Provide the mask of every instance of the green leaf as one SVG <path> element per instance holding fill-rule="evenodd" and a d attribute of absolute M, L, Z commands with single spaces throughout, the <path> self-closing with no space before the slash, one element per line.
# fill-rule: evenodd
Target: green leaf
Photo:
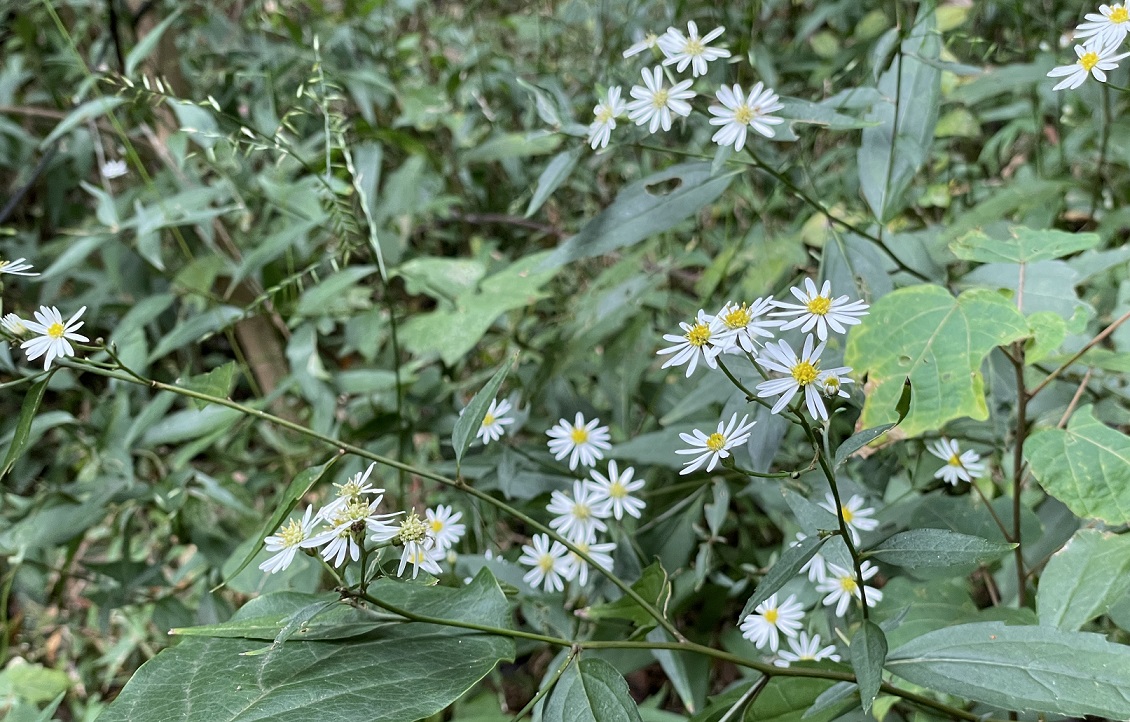
<path fill-rule="evenodd" d="M 126 57 L 124 73 L 126 77 L 133 76 L 134 72 L 139 64 L 148 57 L 170 25 L 177 19 L 183 10 L 183 6 L 178 8 L 160 23 L 147 31 L 140 41 L 130 51 Z"/>
<path fill-rule="evenodd" d="M 547 154 L 555 150 L 562 140 L 562 136 L 558 133 L 542 130 L 520 133 L 507 133 L 491 139 L 464 154 L 463 161 L 467 163 L 485 162 Z"/>
<path fill-rule="evenodd" d="M 626 681 L 612 665 L 599 658 L 587 657 L 569 666 L 561 676 L 546 702 L 541 715 L 542 722 L 628 722 L 641 720 L 639 712 L 630 694 Z"/>
<path fill-rule="evenodd" d="M 1029 327 L 1016 307 L 998 293 L 981 289 L 968 290 L 955 299 L 945 288 L 933 285 L 919 285 L 897 290 L 879 299 L 860 325 L 849 335 L 845 355 L 845 364 L 854 367 L 856 374 L 868 373 L 869 392 L 858 424 L 870 428 L 893 420 L 896 394 L 901 394 L 904 380 L 908 375 L 915 391 L 910 410 L 900 427 L 909 438 L 940 428 L 950 420 L 965 416 L 980 420 L 988 419 L 981 365 L 992 349 L 1027 336 Z"/>
<path fill-rule="evenodd" d="M 569 176 L 575 167 L 584 148 L 576 148 L 569 151 L 562 152 L 554 157 L 540 175 L 534 192 L 525 213 L 526 218 L 531 217 Z"/>
<path fill-rule="evenodd" d="M 363 635 L 402 618 L 378 610 L 364 610 L 342 603 L 338 594 L 309 594 L 294 592 L 277 592 L 259 597 L 245 604 L 237 618 L 219 624 L 170 629 L 169 635 L 194 637 L 234 638 L 271 641 L 277 639 L 282 631 L 289 631 L 288 637 L 309 640 L 341 639 Z M 300 622 L 293 630 L 286 629 L 295 620 Z M 317 612 L 316 616 L 302 617 Z"/>
<path fill-rule="evenodd" d="M 190 343 L 194 343 L 234 322 L 243 315 L 242 309 L 231 306 L 220 306 L 178 323 L 171 332 L 161 339 L 156 348 L 150 353 L 147 362 L 151 363 L 155 360 Z"/>
<path fill-rule="evenodd" d="M 431 624 L 407 623 L 383 626 L 366 635 L 342 640 L 288 641 L 263 654 L 245 654 L 262 648 L 262 642 L 240 639 L 190 638 L 162 652 L 141 667 L 99 719 L 103 722 L 165 722 L 172 719 L 197 719 L 222 722 L 269 719 L 278 722 L 302 722 L 315 719 L 360 719 L 376 722 L 400 722 L 430 717 L 454 702 L 502 661 L 514 659 L 514 645 L 508 638 Z M 370 595 L 427 616 L 506 628 L 510 618 L 510 606 L 494 578 L 484 569 L 465 588 L 431 587 L 381 579 L 370 586 Z M 292 606 L 277 611 L 296 613 L 309 602 L 295 598 Z M 232 620 L 242 620 L 242 610 Z"/>
<path fill-rule="evenodd" d="M 1050 559 L 1041 575 L 1037 595 L 1037 609 L 1040 623 L 1069 631 L 1077 630 L 1093 619 L 1108 612 L 1111 606 L 1130 590 L 1130 536 L 1112 534 L 1092 529 L 1081 529 Z"/>
<path fill-rule="evenodd" d="M 303 293 L 298 303 L 297 312 L 305 316 L 320 316 L 326 314 L 328 309 L 337 307 L 340 300 L 355 286 L 362 280 L 379 269 L 375 266 L 365 265 L 347 267 L 323 280 Z"/>
<path fill-rule="evenodd" d="M 860 184 L 865 198 L 878 220 L 883 224 L 892 218 L 904 207 L 906 191 L 919 169 L 928 157 L 937 123 L 942 71 L 923 60 L 938 58 L 941 46 L 940 38 L 934 27 L 934 13 L 923 13 L 886 72 L 881 77 L 877 85 L 883 97 L 874 104 L 863 120 L 877 122 L 876 126 L 863 129 L 857 159 Z"/>
<path fill-rule="evenodd" d="M 816 555 L 828 537 L 810 535 L 796 544 L 785 549 L 776 562 L 763 577 L 755 589 L 754 593 L 747 602 L 738 618 L 742 620 L 760 604 L 774 594 L 798 573 L 801 568 Z"/>
<path fill-rule="evenodd" d="M 579 259 L 600 255 L 638 242 L 658 233 L 668 230 L 720 197 L 740 170 L 731 171 L 718 176 L 712 176 L 710 162 L 696 162 L 676 165 L 626 186 L 606 209 L 592 219 L 574 236 L 564 241 L 544 262 L 544 268 L 555 268 Z M 674 183 L 676 188 L 665 193 L 663 189 Z"/>
<path fill-rule="evenodd" d="M 6 708 L 14 696 L 32 704 L 42 704 L 50 701 L 70 688 L 72 682 L 65 671 L 49 668 L 37 663 L 28 663 L 19 658 L 14 658 L 0 672 L 0 699 L 4 700 Z"/>
<path fill-rule="evenodd" d="M 884 664 L 887 652 L 887 642 L 881 627 L 866 619 L 852 637 L 850 645 L 852 665 L 856 676 L 861 702 L 864 712 L 869 712 L 879 692 Z"/>
<path fill-rule="evenodd" d="M 463 456 L 476 436 L 491 403 L 496 399 L 500 386 L 517 359 L 517 353 L 499 367 L 487 383 L 473 398 L 456 421 L 452 433 L 452 443 L 457 463 L 461 462 Z"/>
<path fill-rule="evenodd" d="M 911 569 L 920 567 L 931 568 L 941 568 L 966 565 L 972 565 L 994 560 L 1015 548 L 1016 544 L 1006 544 L 948 530 L 927 528 L 911 530 L 897 533 L 867 552 L 867 556 L 873 556 L 885 562 Z"/>
<path fill-rule="evenodd" d="M 1052 311 L 1039 311 L 1028 315 L 1029 337 L 1025 345 L 1025 363 L 1029 365 L 1042 361 L 1061 346 L 1067 335 L 1067 325 L 1063 317 Z"/>
<path fill-rule="evenodd" d="M 46 149 L 62 136 L 87 121 L 109 113 L 126 102 L 124 97 L 103 97 L 86 102 L 71 111 L 39 144 L 40 150 Z"/>
<path fill-rule="evenodd" d="M 226 577 L 225 583 L 236 577 L 251 561 L 263 547 L 265 538 L 274 533 L 289 516 L 300 498 L 304 496 L 321 478 L 325 473 L 340 457 L 335 455 L 327 462 L 319 466 L 307 468 L 295 476 L 279 498 L 274 501 L 275 511 L 260 529 L 257 542 L 236 569 Z"/>
<path fill-rule="evenodd" d="M 1025 443 L 1024 456 L 1030 465 L 1033 474 L 1047 493 L 1062 501 L 1074 513 L 1085 518 L 1098 518 L 1112 525 L 1130 523 L 1130 438 L 1094 418 L 1091 405 L 1077 409 L 1065 429 L 1047 429 L 1033 434 Z"/>
<path fill-rule="evenodd" d="M 696 700 L 695 686 L 692 680 L 697 678 L 689 669 L 696 659 L 688 653 L 662 649 L 652 649 L 652 655 L 659 663 L 685 708 L 692 714 L 699 710 L 703 706 L 705 699 Z M 646 640 L 655 643 L 673 642 L 677 641 L 665 630 L 657 626 L 647 633 Z"/>
<path fill-rule="evenodd" d="M 1056 230 L 1035 230 L 1020 226 L 1010 226 L 1008 239 L 992 238 L 979 230 L 968 233 L 950 244 L 950 249 L 958 258 L 983 263 L 1007 262 L 1021 264 L 1059 258 L 1095 247 L 1100 242 L 1100 235 L 1092 233 L 1072 233 Z"/>
<path fill-rule="evenodd" d="M 48 385 L 55 371 L 50 371 L 45 377 L 31 385 L 24 399 L 14 432 L 0 471 L 0 481 L 4 478 L 26 450 L 31 434 L 32 426 Z"/>
<path fill-rule="evenodd" d="M 833 469 L 838 468 L 854 453 L 884 434 L 903 420 L 909 412 L 912 395 L 911 393 L 912 385 L 908 376 L 905 380 L 902 393 L 896 407 L 898 418 L 896 422 L 884 424 L 854 434 L 843 442 L 837 449 L 834 460 Z"/>
<path fill-rule="evenodd" d="M 1009 710 L 1073 716 L 1092 715 L 1114 719 L 1130 718 L 1130 647 L 1111 643 L 1100 635 L 1065 631 L 1043 626 L 1007 626 L 999 622 L 958 625 L 927 633 L 890 652 L 886 668 L 911 683 L 940 692 Z"/>
<path fill-rule="evenodd" d="M 227 398 L 232 390 L 238 370 L 238 366 L 233 360 L 206 373 L 191 377 L 183 383 L 184 387 L 194 391 L 221 398 Z M 203 409 L 211 403 L 202 399 L 191 398 L 192 403 L 199 409 Z"/>
<path fill-rule="evenodd" d="M 653 625 L 657 622 L 647 611 L 631 598 L 625 595 L 613 602 L 588 607 L 577 612 L 581 618 L 590 620 L 611 619 L 624 619 L 634 622 L 638 627 L 645 628 Z M 656 608 L 663 611 L 671 594 L 671 585 L 667 573 L 657 561 L 646 568 L 639 579 L 630 586 L 643 598 Z"/>

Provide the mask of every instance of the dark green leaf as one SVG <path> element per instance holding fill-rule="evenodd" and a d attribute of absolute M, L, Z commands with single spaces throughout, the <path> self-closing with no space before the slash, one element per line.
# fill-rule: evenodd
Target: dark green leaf
<path fill-rule="evenodd" d="M 204 374 L 191 377 L 183 384 L 185 388 L 219 398 L 227 398 L 232 390 L 238 371 L 238 366 L 233 360 Z M 209 405 L 209 401 L 191 398 L 191 400 L 197 409 L 203 409 Z"/>
<path fill-rule="evenodd" d="M 1013 549 L 1017 545 L 990 541 L 980 537 L 943 529 L 914 529 L 893 535 L 866 553 L 885 562 L 912 569 L 921 567 L 928 568 L 941 568 L 966 565 L 972 565 L 995 560 Z"/>
<path fill-rule="evenodd" d="M 618 671 L 609 663 L 599 658 L 587 657 L 569 666 L 559 679 L 545 704 L 542 714 L 542 722 L 625 722 L 640 721 L 639 711 L 629 692 L 628 685 Z"/>
<path fill-rule="evenodd" d="M 811 535 L 794 545 L 785 549 L 775 563 L 761 580 L 739 616 L 739 620 L 744 620 L 756 607 L 775 593 L 787 582 L 795 576 L 799 571 L 820 549 L 828 537 Z"/>
<path fill-rule="evenodd" d="M 481 426 L 490 405 L 495 399 L 499 389 L 508 372 L 517 360 L 517 354 L 501 365 L 484 387 L 474 396 L 455 423 L 452 433 L 452 443 L 457 462 L 461 462 L 463 456 L 476 436 Z"/>
<path fill-rule="evenodd" d="M 1116 535 L 1092 529 L 1082 529 L 1077 532 L 1060 551 L 1051 557 L 1041 575 L 1037 595 L 1037 607 L 1040 623 L 1069 631 L 1078 630 L 1084 624 L 1105 613 L 1130 590 L 1130 535 Z"/>
<path fill-rule="evenodd" d="M 303 640 L 348 638 L 367 633 L 379 627 L 400 621 L 400 617 L 378 610 L 362 610 L 343 603 L 338 595 L 318 595 L 293 592 L 277 592 L 254 599 L 243 607 L 238 618 L 212 625 L 171 629 L 169 633 L 176 636 L 230 638 L 276 641 L 285 633 L 286 639 L 296 637 Z"/>
<path fill-rule="evenodd" d="M 882 673 L 887 651 L 887 641 L 881 628 L 873 622 L 865 620 L 853 636 L 850 644 L 852 665 L 857 679 L 861 702 L 864 712 L 868 712 L 878 694 L 882 680 Z"/>
<path fill-rule="evenodd" d="M 45 377 L 31 385 L 24 399 L 11 442 L 4 458 L 3 465 L 0 469 L 0 481 L 5 477 L 27 448 L 31 433 L 33 423 L 48 385 L 55 371 L 50 371 Z"/>
<path fill-rule="evenodd" d="M 578 615 L 586 619 L 625 619 L 633 622 L 640 627 L 647 627 L 655 624 L 654 618 L 642 607 L 628 596 L 624 596 L 613 602 L 592 606 L 579 611 Z M 653 563 L 644 570 L 641 576 L 631 587 L 655 607 L 660 610 L 664 609 L 671 593 L 671 585 L 667 574 L 659 563 Z"/>

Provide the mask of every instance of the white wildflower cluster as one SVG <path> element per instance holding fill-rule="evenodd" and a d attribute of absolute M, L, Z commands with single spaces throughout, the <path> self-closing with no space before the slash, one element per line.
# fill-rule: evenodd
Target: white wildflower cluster
<path fill-rule="evenodd" d="M 343 484 L 335 484 L 338 493 L 315 513 L 312 507 L 307 507 L 301 520 L 291 519 L 274 534 L 265 539 L 266 550 L 274 555 L 258 566 L 263 572 L 276 573 L 289 567 L 300 549 L 314 550 L 327 563 L 339 568 L 348 558 L 355 562 L 359 561 L 366 542 L 371 542 L 370 550 L 390 545 L 402 546 L 397 576 L 403 576 L 408 565 L 412 564 L 412 577 L 416 578 L 420 569 L 436 575 L 441 573 L 439 561 L 449 558 L 455 546 L 465 533 L 465 526 L 459 522 L 462 514 L 443 504 L 427 511 L 423 520 L 413 510 L 397 522 L 403 512 L 379 513 L 385 490 L 373 486 L 369 478 L 376 464 L 371 464 L 367 469 L 352 476 Z"/>
<path fill-rule="evenodd" d="M 593 149 L 606 147 L 619 118 L 625 117 L 638 126 L 647 126 L 649 134 L 670 131 L 675 117 L 689 117 L 692 110 L 691 101 L 699 95 L 692 87 L 698 78 L 707 75 L 709 63 L 731 56 L 731 52 L 715 43 L 724 32 L 724 27 L 718 27 L 701 36 L 695 21 L 689 21 L 685 33 L 677 27 L 669 27 L 663 35 L 649 34 L 623 52 L 625 58 L 658 51 L 662 58 L 660 64 L 641 68 L 642 84 L 631 87 L 628 95 L 633 99 L 625 103 L 621 86 L 610 87 L 594 109 L 594 119 L 590 125 L 588 139 Z M 783 123 L 783 119 L 771 114 L 783 108 L 776 93 L 758 81 L 747 93 L 740 85 L 724 85 L 713 92 L 718 103 L 709 106 L 710 124 L 719 127 L 711 139 L 721 146 L 731 146 L 737 151 L 743 150 L 750 129 L 768 138 L 776 136 L 773 126 Z M 672 76 L 671 65 L 674 73 L 683 74 L 689 70 L 691 77 L 677 80 Z"/>
<path fill-rule="evenodd" d="M 25 319 L 14 313 L 8 313 L 0 317 L 0 325 L 14 340 L 22 339 L 29 334 L 34 335 L 21 342 L 29 362 L 44 357 L 44 370 L 48 370 L 56 359 L 75 356 L 75 350 L 71 342 L 88 342 L 89 338 L 76 332 L 86 323 L 78 320 L 87 309 L 84 305 L 65 322 L 58 307 L 42 305 L 33 314 L 35 321 Z M 30 271 L 34 266 L 21 257 L 12 261 L 0 258 L 0 274 L 33 277 L 41 274 Z"/>
<path fill-rule="evenodd" d="M 1107 82 L 1107 72 L 1117 69 L 1119 61 L 1127 57 L 1130 53 L 1117 53 L 1130 32 L 1130 11 L 1125 4 L 1106 5 L 1102 4 L 1098 13 L 1086 13 L 1085 22 L 1076 27 L 1073 38 L 1084 41 L 1074 46 L 1076 61 L 1068 65 L 1055 67 L 1047 75 L 1054 78 L 1064 78 L 1052 88 L 1056 91 L 1066 89 L 1072 90 L 1081 86 L 1089 76 L 1100 82 Z"/>
<path fill-rule="evenodd" d="M 849 367 L 820 368 L 821 357 L 830 333 L 845 334 L 850 326 L 859 324 L 870 306 L 860 300 L 851 301 L 847 295 L 833 296 L 830 280 L 818 288 L 812 279 L 805 279 L 802 287 L 792 287 L 791 293 L 799 303 L 776 301 L 772 296 L 756 299 L 752 304 L 728 302 L 713 316 L 700 309 L 695 319 L 680 324 L 682 334 L 664 334 L 664 340 L 674 345 L 658 350 L 656 354 L 670 356 L 661 367 L 686 366 L 686 376 L 690 377 L 700 363 L 711 369 L 718 369 L 718 359 L 724 354 L 745 354 L 764 371 L 780 374 L 756 385 L 758 398 L 776 397 L 771 413 L 781 413 L 799 393 L 803 393 L 804 406 L 813 420 L 829 420 L 825 399 L 848 398 L 844 385 L 851 383 Z M 748 440 L 753 423 L 746 416 L 739 422 L 735 413 L 727 424 L 724 418 L 712 434 L 695 429 L 692 434 L 682 433 L 681 437 L 690 447 L 675 452 L 694 456 L 679 473 L 688 474 L 704 466 L 708 473 L 737 446 Z M 786 340 L 775 340 L 773 329 L 784 331 L 795 328 L 806 334 L 799 356 Z"/>
<path fill-rule="evenodd" d="M 616 543 L 600 541 L 600 533 L 608 531 L 607 519 L 614 518 L 620 522 L 625 515 L 639 519 L 646 503 L 635 495 L 646 483 L 641 479 L 634 479 L 635 470 L 631 467 L 620 470 L 615 460 L 609 460 L 606 475 L 594 469 L 590 470 L 591 479 L 574 481 L 571 493 L 553 491 L 547 510 L 552 516 L 549 526 L 586 554 L 599 566 L 610 571 L 613 564 L 611 553 Z M 580 586 L 587 585 L 590 570 L 588 562 L 558 541 L 551 541 L 547 534 L 536 534 L 529 545 L 524 545 L 519 562 L 532 568 L 524 575 L 524 581 L 534 587 L 542 586 L 546 592 L 563 591 L 566 582 L 576 579 Z"/>
<path fill-rule="evenodd" d="M 804 605 L 797 601 L 795 595 L 791 595 L 782 602 L 778 600 L 778 594 L 773 594 L 742 620 L 740 627 L 742 635 L 759 649 L 767 648 L 772 653 L 778 652 L 782 635 L 787 638 L 790 650 L 780 652 L 774 664 L 781 667 L 788 667 L 793 661 L 820 661 L 826 659 L 838 662 L 841 658 L 834 644 L 821 646 L 821 635 L 803 631 L 805 612 Z"/>

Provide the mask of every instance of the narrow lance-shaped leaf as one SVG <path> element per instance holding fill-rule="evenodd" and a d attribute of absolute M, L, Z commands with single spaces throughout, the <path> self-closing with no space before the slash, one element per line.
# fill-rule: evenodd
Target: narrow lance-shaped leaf
<path fill-rule="evenodd" d="M 865 620 L 853 636 L 851 642 L 851 659 L 860 693 L 862 707 L 865 712 L 869 712 L 872 705 L 879 692 L 882 680 L 882 673 L 887 651 L 887 641 L 881 628 L 873 622 Z"/>
<path fill-rule="evenodd" d="M 1017 545 L 991 541 L 983 538 L 944 529 L 923 528 L 909 530 L 895 534 L 867 552 L 867 556 L 873 556 L 885 562 L 908 568 L 942 568 L 965 565 L 973 565 L 994 560 L 1011 551 Z"/>
<path fill-rule="evenodd" d="M 562 152 L 554 157 L 540 175 L 536 187 L 526 211 L 525 217 L 531 217 L 570 175 L 578 162 L 582 149 L 576 148 L 569 151 Z"/>
<path fill-rule="evenodd" d="M 767 599 L 798 573 L 801 568 L 817 553 L 828 537 L 811 535 L 783 551 L 778 560 L 762 579 L 743 609 L 738 620 L 742 620 L 760 604 Z"/>
<path fill-rule="evenodd" d="M 456 457 L 457 463 L 461 462 L 463 456 L 476 436 L 481 426 L 491 402 L 495 399 L 499 389 L 507 374 L 517 359 L 516 355 L 503 363 L 487 383 L 472 399 L 455 423 L 452 433 L 452 443 Z"/>
<path fill-rule="evenodd" d="M 0 469 L 0 481 L 4 478 L 27 449 L 33 422 L 51 378 L 56 371 L 52 370 L 46 376 L 32 385 L 24 399 L 14 432 L 12 440 Z"/>

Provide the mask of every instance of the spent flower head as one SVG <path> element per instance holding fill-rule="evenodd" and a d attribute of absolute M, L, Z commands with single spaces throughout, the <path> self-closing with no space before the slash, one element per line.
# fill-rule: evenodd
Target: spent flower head
<path fill-rule="evenodd" d="M 747 615 L 740 626 L 743 637 L 755 644 L 759 649 L 768 646 L 771 651 L 776 652 L 779 646 L 779 634 L 794 638 L 802 626 L 801 621 L 804 616 L 804 607 L 791 594 L 783 603 L 778 603 L 777 593 L 775 593 L 755 608 L 754 612 Z"/>
<path fill-rule="evenodd" d="M 546 432 L 550 439 L 547 443 L 550 451 L 558 461 L 569 455 L 569 469 L 574 470 L 579 462 L 586 467 L 593 467 L 598 459 L 603 458 L 603 450 L 611 449 L 609 427 L 598 425 L 600 419 L 596 418 L 586 423 L 582 412 L 577 412 L 574 423 L 571 424 L 563 418 L 553 427 Z"/>
<path fill-rule="evenodd" d="M 676 64 L 676 72 L 683 72 L 689 65 L 692 70 L 692 76 L 696 77 L 707 74 L 708 63 L 720 58 L 731 57 L 728 49 L 708 47 L 708 43 L 719 37 L 724 31 L 724 27 L 718 27 L 701 37 L 695 22 L 690 20 L 687 27 L 688 31 L 686 35 L 674 27 L 669 27 L 664 35 L 656 41 L 666 58 L 663 62 L 663 66 Z"/>
<path fill-rule="evenodd" d="M 958 442 L 942 437 L 926 447 L 931 454 L 943 460 L 945 464 L 934 474 L 934 478 L 939 478 L 951 485 L 955 485 L 960 481 L 972 482 L 976 478 L 980 477 L 985 471 L 985 465 L 979 461 L 981 457 L 973 450 L 968 450 L 961 452 Z"/>
<path fill-rule="evenodd" d="M 631 97 L 635 99 L 626 105 L 629 119 L 638 125 L 649 124 L 649 133 L 653 134 L 661 128 L 668 132 L 672 126 L 672 114 L 684 117 L 689 115 L 692 108 L 686 101 L 694 97 L 696 92 L 689 90 L 692 80 L 685 80 L 665 88 L 662 69 L 659 65 L 649 69 L 642 69 L 643 85 L 633 86 L 630 90 Z"/>
<path fill-rule="evenodd" d="M 589 498 L 595 509 L 598 516 L 606 518 L 610 515 L 619 521 L 626 514 L 639 519 L 646 504 L 642 499 L 632 496 L 632 493 L 641 490 L 646 482 L 642 479 L 633 480 L 634 468 L 630 466 L 620 472 L 615 460 L 609 460 L 606 477 L 595 469 L 590 470 L 592 480 L 587 482 L 591 493 Z"/>
<path fill-rule="evenodd" d="M 711 105 L 708 110 L 714 116 L 709 121 L 710 125 L 721 126 L 712 137 L 712 141 L 722 146 L 733 146 L 735 151 L 742 151 L 746 142 L 749 128 L 768 138 L 774 138 L 775 132 L 772 126 L 782 124 L 785 120 L 769 114 L 785 107 L 779 102 L 779 96 L 771 90 L 764 88 L 763 83 L 758 82 L 750 91 L 747 98 L 740 85 L 735 84 L 731 87 L 723 86 L 717 91 L 716 96 L 721 105 Z"/>
<path fill-rule="evenodd" d="M 25 321 L 24 324 L 28 331 L 39 335 L 23 342 L 21 346 L 25 351 L 29 361 L 45 355 L 44 370 L 48 369 L 56 358 L 75 356 L 75 352 L 69 341 L 87 342 L 88 338 L 75 332 L 85 324 L 77 319 L 87 310 L 85 305 L 64 323 L 57 307 L 42 306 L 34 314 L 36 321 Z"/>
<path fill-rule="evenodd" d="M 336 497 L 321 509 L 316 518 L 328 520 L 333 517 L 348 504 L 359 499 L 364 495 L 373 494 L 377 495 L 376 503 L 381 503 L 385 489 L 372 487 L 368 479 L 376 465 L 375 462 L 370 464 L 368 468 L 351 476 L 345 484 L 333 484 L 337 491 Z"/>
<path fill-rule="evenodd" d="M 430 525 L 419 517 L 413 509 L 402 521 L 394 541 L 404 547 L 396 576 L 403 576 L 406 567 L 410 562 L 413 566 L 412 579 L 416 578 L 421 567 L 433 574 L 439 574 L 440 570 L 435 560 L 429 553 L 435 547 L 435 539 L 432 535 Z"/>
<path fill-rule="evenodd" d="M 751 430 L 757 421 L 748 422 L 748 415 L 744 415 L 740 423 L 735 412 L 727 425 L 724 419 L 719 421 L 716 431 L 708 436 L 698 429 L 694 429 L 692 434 L 680 433 L 680 438 L 686 443 L 690 444 L 692 448 L 675 450 L 675 454 L 696 455 L 694 459 L 687 462 L 680 475 L 689 474 L 705 464 L 707 473 L 712 471 L 721 459 L 729 457 L 731 449 L 744 443 L 749 439 Z"/>

